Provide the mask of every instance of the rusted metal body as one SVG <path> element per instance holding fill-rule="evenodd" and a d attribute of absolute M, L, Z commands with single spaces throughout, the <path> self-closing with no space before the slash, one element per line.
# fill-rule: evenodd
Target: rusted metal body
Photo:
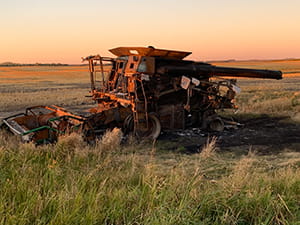
<path fill-rule="evenodd" d="M 223 121 L 217 114 L 217 109 L 236 108 L 234 101 L 235 95 L 241 91 L 236 85 L 235 77 L 263 78 L 272 79 L 282 79 L 282 71 L 261 70 L 234 68 L 218 67 L 207 63 L 184 60 L 191 52 L 157 49 L 150 47 L 120 47 L 109 50 L 117 57 L 103 57 L 99 55 L 84 57 L 83 61 L 88 61 L 91 84 L 91 97 L 96 102 L 96 106 L 90 109 L 91 115 L 87 117 L 78 116 L 68 112 L 64 109 L 56 106 L 42 106 L 28 108 L 25 113 L 16 115 L 7 118 L 3 121 L 11 131 L 22 136 L 25 141 L 32 140 L 38 142 L 54 142 L 60 134 L 73 131 L 82 132 L 87 141 L 94 140 L 97 134 L 102 133 L 107 128 L 120 127 L 126 132 L 131 132 L 140 137 L 156 139 L 162 130 L 183 129 L 194 127 L 216 131 L 222 131 L 224 127 Z M 35 113 L 33 109 L 42 109 L 48 111 Z M 231 77 L 225 80 L 224 77 Z"/>
<path fill-rule="evenodd" d="M 156 138 L 159 134 L 161 129 L 184 129 L 188 127 L 199 127 L 203 129 L 222 131 L 224 126 L 220 117 L 216 113 L 216 109 L 235 108 L 234 97 L 240 90 L 236 85 L 236 79 L 223 79 L 219 77 L 239 77 L 281 79 L 282 75 L 281 71 L 261 70 L 219 67 L 207 63 L 184 60 L 191 52 L 156 49 L 150 46 L 146 48 L 142 47 L 122 47 L 111 49 L 110 52 L 114 54 L 116 58 L 101 57 L 100 55 L 86 57 L 84 60 L 89 62 L 89 67 L 91 79 L 92 98 L 97 102 L 97 106 L 91 110 L 96 115 L 108 114 L 105 117 L 106 125 L 122 126 L 127 131 L 132 131 L 138 136 Z"/>
<path fill-rule="evenodd" d="M 31 107 L 26 109 L 24 113 L 17 114 L 3 119 L 3 124 L 13 133 L 20 136 L 22 141 L 27 142 L 32 141 L 38 144 L 49 143 L 56 141 L 59 135 L 68 133 L 76 131 L 82 131 L 83 123 L 86 119 L 79 116 L 73 114 L 60 107 L 53 105 L 49 106 L 37 106 Z"/>

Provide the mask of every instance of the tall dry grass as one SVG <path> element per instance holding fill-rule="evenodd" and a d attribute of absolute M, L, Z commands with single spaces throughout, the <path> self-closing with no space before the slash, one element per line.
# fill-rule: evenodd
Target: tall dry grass
<path fill-rule="evenodd" d="M 253 154 L 233 158 L 219 151 L 213 151 L 215 139 L 208 142 L 206 148 L 216 156 L 199 161 L 198 154 L 191 155 L 173 154 L 158 151 L 154 156 L 144 148 L 151 149 L 151 145 L 136 145 L 134 150 L 131 146 L 116 144 L 120 137 L 120 132 L 112 131 L 94 146 L 87 146 L 77 134 L 62 138 L 57 144 L 37 147 L 32 144 L 18 145 L 12 144 L 13 137 L 4 137 L 1 133 L 0 162 L 0 224 L 296 224 L 300 219 L 299 207 L 300 195 L 300 171 L 298 167 L 287 165 L 282 165 L 266 170 L 263 157 Z M 213 168 L 217 173 L 206 169 Z M 106 150 L 108 142 L 110 147 Z"/>
<path fill-rule="evenodd" d="M 202 148 L 199 154 L 200 158 L 205 160 L 206 159 L 210 158 L 216 155 L 216 147 L 217 137 L 213 136 L 210 140 L 210 138 L 207 138 L 207 142 L 206 143 Z"/>
<path fill-rule="evenodd" d="M 101 138 L 102 139 L 98 140 L 96 146 L 102 150 L 103 151 L 116 151 L 120 149 L 120 145 L 122 140 L 123 134 L 120 128 L 113 128 L 113 130 L 107 130 Z"/>

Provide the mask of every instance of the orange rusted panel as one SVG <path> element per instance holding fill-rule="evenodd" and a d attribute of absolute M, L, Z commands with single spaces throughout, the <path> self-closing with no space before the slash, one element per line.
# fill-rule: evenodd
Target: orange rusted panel
<path fill-rule="evenodd" d="M 162 57 L 172 59 L 182 59 L 191 54 L 193 52 L 188 52 L 172 50 L 158 49 L 151 47 L 117 47 L 119 48 L 110 49 L 109 51 L 115 55 L 119 57 L 120 56 L 132 56 L 136 55 L 143 56 Z"/>

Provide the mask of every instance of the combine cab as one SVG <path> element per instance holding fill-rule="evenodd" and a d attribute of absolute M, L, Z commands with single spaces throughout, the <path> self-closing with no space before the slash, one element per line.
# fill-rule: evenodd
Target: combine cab
<path fill-rule="evenodd" d="M 21 135 L 24 141 L 47 142 L 55 141 L 59 135 L 68 132 L 81 132 L 87 140 L 92 140 L 108 128 L 121 127 L 125 133 L 132 132 L 138 137 L 156 139 L 162 130 L 184 129 L 194 127 L 215 131 L 221 131 L 225 128 L 223 121 L 215 112 L 220 109 L 231 108 L 237 108 L 234 104 L 234 98 L 240 91 L 234 78 L 242 77 L 268 79 L 282 79 L 282 71 L 260 70 L 235 68 L 219 67 L 207 63 L 184 60 L 191 52 L 157 49 L 150 47 L 122 47 L 109 50 L 117 58 L 103 57 L 99 55 L 84 57 L 83 61 L 88 61 L 91 84 L 91 97 L 97 103 L 95 107 L 90 109 L 91 115 L 87 117 L 78 116 L 68 112 L 64 109 L 54 106 L 33 107 L 26 110 L 25 114 L 17 115 L 4 119 L 4 123 L 13 133 Z M 36 108 L 41 108 L 49 112 L 32 112 Z M 227 76 L 231 79 L 223 79 Z"/>

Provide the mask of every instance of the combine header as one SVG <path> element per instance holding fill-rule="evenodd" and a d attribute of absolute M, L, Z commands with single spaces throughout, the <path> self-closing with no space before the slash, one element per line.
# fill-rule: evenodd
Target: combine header
<path fill-rule="evenodd" d="M 13 133 L 20 136 L 22 141 L 26 142 L 33 141 L 38 144 L 55 142 L 60 134 L 64 134 L 76 131 L 81 131 L 85 120 L 83 117 L 75 115 L 58 106 L 50 105 L 52 106 L 37 106 L 31 107 L 26 109 L 24 113 L 17 114 L 3 119 L 3 123 L 2 126 L 7 128 Z"/>
<path fill-rule="evenodd" d="M 225 122 L 215 112 L 220 109 L 235 108 L 234 101 L 236 94 L 240 92 L 240 88 L 236 85 L 236 78 L 242 77 L 268 79 L 282 79 L 281 71 L 218 67 L 207 63 L 184 60 L 191 52 L 157 49 L 150 47 L 123 47 L 111 49 L 110 52 L 117 56 L 116 58 L 104 57 L 99 55 L 84 57 L 83 61 L 88 61 L 91 84 L 91 97 L 97 104 L 90 111 L 91 115 L 86 117 L 76 115 L 56 106 L 40 106 L 28 108 L 25 113 L 12 116 L 3 120 L 5 126 L 14 133 L 22 136 L 23 141 L 48 142 L 54 142 L 59 135 L 71 132 L 81 132 L 87 141 L 93 141 L 97 135 L 102 133 L 107 129 L 115 127 L 121 127 L 125 133 L 132 132 L 138 137 L 156 139 L 162 130 L 183 129 L 191 127 L 196 127 L 213 131 L 223 131 Z"/>

